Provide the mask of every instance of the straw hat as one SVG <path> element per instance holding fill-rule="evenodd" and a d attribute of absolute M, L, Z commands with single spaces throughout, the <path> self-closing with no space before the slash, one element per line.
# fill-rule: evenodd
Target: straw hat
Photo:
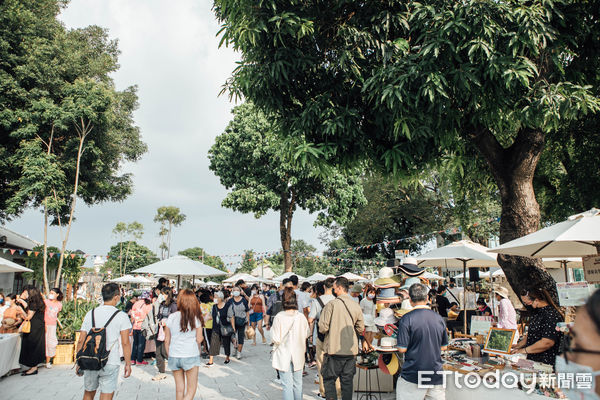
<path fill-rule="evenodd" d="M 419 278 L 415 277 L 411 277 L 406 279 L 404 285 L 400 288 L 403 289 L 408 290 L 412 285 L 417 283 L 421 283 L 421 281 Z"/>
<path fill-rule="evenodd" d="M 496 289 L 495 288 L 494 293 L 495 293 L 504 298 L 508 298 L 509 294 L 508 289 L 504 287 L 500 287 Z"/>

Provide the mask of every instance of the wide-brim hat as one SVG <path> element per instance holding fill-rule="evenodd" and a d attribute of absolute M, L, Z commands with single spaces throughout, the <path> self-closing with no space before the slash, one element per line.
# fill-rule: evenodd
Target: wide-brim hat
<path fill-rule="evenodd" d="M 392 268 L 388 267 L 382 267 L 379 272 L 378 278 L 390 278 L 394 276 L 394 273 Z"/>
<path fill-rule="evenodd" d="M 352 286 L 351 291 L 353 293 L 360 293 L 364 290 L 364 286 L 362 284 L 358 283 L 357 283 Z"/>
<path fill-rule="evenodd" d="M 401 278 L 398 276 L 392 276 L 390 277 L 386 277 L 382 278 L 382 277 L 379 278 L 374 281 L 374 286 L 378 288 L 386 288 L 399 287 L 401 284 Z M 383 267 L 386 268 L 388 267 Z"/>
<path fill-rule="evenodd" d="M 494 290 L 494 294 L 495 293 L 504 298 L 508 298 L 509 294 L 508 289 L 504 287 L 499 287 Z"/>
<path fill-rule="evenodd" d="M 398 371 L 400 366 L 399 363 L 398 358 L 395 354 L 385 353 L 381 354 L 378 360 L 378 365 L 382 372 L 389 375 L 395 375 Z"/>
<path fill-rule="evenodd" d="M 394 324 L 398 321 L 394 314 L 394 310 L 390 308 L 385 308 L 380 311 L 380 312 L 379 316 L 374 319 L 374 323 L 377 325 L 381 326 L 385 326 L 387 324 Z"/>
<path fill-rule="evenodd" d="M 412 257 L 407 257 L 403 262 L 398 268 L 399 271 L 409 276 L 414 277 L 418 276 L 424 273 L 425 269 L 419 267 L 416 259 Z"/>

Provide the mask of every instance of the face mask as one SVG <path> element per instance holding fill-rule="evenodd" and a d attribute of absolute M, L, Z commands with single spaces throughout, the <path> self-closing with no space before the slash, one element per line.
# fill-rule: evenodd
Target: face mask
<path fill-rule="evenodd" d="M 251 293 L 252 295 L 256 295 L 257 294 L 256 290 L 252 290 Z"/>
<path fill-rule="evenodd" d="M 6 306 L 10 307 L 12 303 L 10 303 L 12 302 L 8 300 L 5 302 Z"/>
<path fill-rule="evenodd" d="M 0 304 L 3 304 L 4 303 L 4 299 L 0 299 Z"/>
<path fill-rule="evenodd" d="M 592 377 L 591 387 L 584 389 L 569 389 L 563 388 L 561 389 L 569 399 L 596 400 L 600 400 L 600 396 L 595 391 L 596 377 L 600 375 L 600 371 L 593 371 L 592 367 L 571 362 L 567 363 L 563 356 L 556 356 L 556 373 L 572 373 L 576 375 L 579 374 L 584 374 L 591 375 Z"/>
<path fill-rule="evenodd" d="M 233 291 L 232 294 L 235 298 L 236 297 L 240 295 L 240 292 L 238 291 Z"/>
<path fill-rule="evenodd" d="M 376 296 L 373 294 L 369 294 L 366 296 L 370 299 L 372 299 Z"/>
<path fill-rule="evenodd" d="M 48 297 L 50 300 L 54 300 L 56 297 L 56 295 L 52 293 L 51 292 L 48 296 Z"/>

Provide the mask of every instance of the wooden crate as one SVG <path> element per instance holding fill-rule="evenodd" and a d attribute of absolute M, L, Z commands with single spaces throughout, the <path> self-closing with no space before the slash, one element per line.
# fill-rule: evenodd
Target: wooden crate
<path fill-rule="evenodd" d="M 58 365 L 74 364 L 75 349 L 75 345 L 72 343 L 64 343 L 57 345 L 56 352 L 53 362 L 53 364 Z"/>

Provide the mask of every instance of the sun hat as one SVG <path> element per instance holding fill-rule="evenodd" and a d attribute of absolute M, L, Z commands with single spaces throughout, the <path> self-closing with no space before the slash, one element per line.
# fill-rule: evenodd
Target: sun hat
<path fill-rule="evenodd" d="M 504 298 L 508 298 L 509 294 L 508 289 L 504 287 L 500 287 L 496 289 L 495 288 L 494 293 L 495 293 Z"/>
<path fill-rule="evenodd" d="M 382 267 L 379 272 L 378 278 L 374 282 L 374 286 L 378 288 L 385 288 L 396 287 L 400 286 L 401 282 L 400 277 L 394 275 L 393 269 L 389 267 Z"/>
<path fill-rule="evenodd" d="M 381 371 L 386 374 L 394 376 L 398 371 L 400 366 L 399 365 L 398 357 L 392 353 L 385 353 L 380 355 L 378 361 L 378 365 Z"/>
<path fill-rule="evenodd" d="M 380 313 L 378 317 L 374 319 L 375 324 L 380 326 L 384 326 L 387 324 L 394 324 L 398 321 L 394 314 L 394 310 L 390 308 L 383 308 L 380 312 Z"/>
<path fill-rule="evenodd" d="M 383 288 L 379 289 L 379 293 L 378 293 L 376 298 L 376 302 L 382 304 L 395 304 L 401 302 L 402 299 L 396 294 L 396 290 L 393 286 L 392 288 Z"/>
<path fill-rule="evenodd" d="M 394 338 L 390 336 L 385 336 L 380 339 L 380 344 L 375 350 L 384 352 L 397 351 L 397 339 Z"/>
<path fill-rule="evenodd" d="M 403 273 L 409 276 L 418 276 L 424 273 L 425 269 L 418 267 L 418 261 L 413 257 L 408 257 L 404 259 L 402 264 L 398 266 L 398 271 Z"/>
<path fill-rule="evenodd" d="M 401 286 L 401 290 L 402 289 L 408 290 L 412 285 L 417 283 L 421 283 L 421 281 L 419 278 L 415 277 L 410 277 L 405 280 L 404 285 Z"/>

